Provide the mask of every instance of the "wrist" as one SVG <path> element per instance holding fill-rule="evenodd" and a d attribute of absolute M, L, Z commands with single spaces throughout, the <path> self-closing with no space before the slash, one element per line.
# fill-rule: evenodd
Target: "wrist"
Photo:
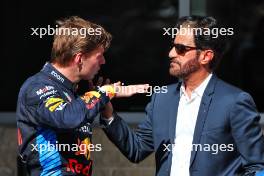
<path fill-rule="evenodd" d="M 103 111 L 101 114 L 103 118 L 108 119 L 109 119 L 113 117 L 113 111 L 111 112 L 107 112 Z"/>

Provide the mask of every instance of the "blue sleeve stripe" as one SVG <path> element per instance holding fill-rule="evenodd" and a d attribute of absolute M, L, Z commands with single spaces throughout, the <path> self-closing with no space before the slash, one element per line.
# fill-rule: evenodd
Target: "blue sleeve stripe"
<path fill-rule="evenodd" d="M 51 130 L 44 129 L 42 128 L 39 132 L 38 130 L 38 135 L 36 138 L 36 143 L 38 146 L 39 159 L 42 169 L 42 171 L 41 176 L 47 176 L 49 175 L 53 176 L 62 175 L 61 170 L 60 171 L 61 167 L 62 164 L 60 156 L 58 151 L 51 147 L 52 148 L 48 148 L 48 144 L 52 144 L 55 145 L 56 140 L 56 136 L 54 132 Z M 46 148 L 41 148 L 45 151 L 40 151 L 42 144 Z"/>

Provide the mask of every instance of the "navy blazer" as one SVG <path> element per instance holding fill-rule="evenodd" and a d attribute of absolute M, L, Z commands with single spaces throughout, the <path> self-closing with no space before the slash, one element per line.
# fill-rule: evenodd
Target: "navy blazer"
<path fill-rule="evenodd" d="M 193 139 L 193 145 L 199 145 L 203 148 L 193 149 L 191 154 L 189 171 L 191 176 L 223 176 L 246 175 L 255 175 L 254 173 L 264 169 L 264 138 L 259 124 L 260 116 L 256 109 L 255 103 L 249 94 L 237 88 L 226 83 L 213 75 L 204 92 L 199 109 Z M 153 152 L 155 152 L 156 168 L 156 176 L 169 176 L 172 160 L 172 153 L 171 151 L 175 136 L 177 113 L 179 101 L 181 83 L 168 85 L 168 93 L 153 94 L 151 102 L 146 106 L 146 117 L 143 122 L 139 124 L 136 130 L 131 130 L 127 124 L 116 114 L 113 122 L 108 126 L 104 130 L 108 137 L 120 150 L 129 160 L 136 163 L 141 161 Z M 207 146 L 211 147 L 209 152 Z"/>

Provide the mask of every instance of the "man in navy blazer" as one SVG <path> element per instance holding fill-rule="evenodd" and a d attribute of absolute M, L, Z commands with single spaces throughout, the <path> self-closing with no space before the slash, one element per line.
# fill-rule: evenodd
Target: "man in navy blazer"
<path fill-rule="evenodd" d="M 171 75 L 179 78 L 179 82 L 168 86 L 167 93 L 153 94 L 151 101 L 146 108 L 146 117 L 143 122 L 139 124 L 136 130 L 132 130 L 113 110 L 112 105 L 109 103 L 102 114 L 102 121 L 105 125 L 104 131 L 108 137 L 130 161 L 137 163 L 143 160 L 153 152 L 155 152 L 156 168 L 156 176 L 207 176 L 262 175 L 264 167 L 264 138 L 259 123 L 260 117 L 253 100 L 249 94 L 219 79 L 213 72 L 219 62 L 224 45 L 221 35 L 217 37 L 203 33 L 205 30 L 217 28 L 217 24 L 215 19 L 211 17 L 205 17 L 191 16 L 179 18 L 176 28 L 178 32 L 173 42 L 173 46 L 169 54 L 171 62 L 169 71 Z M 183 33 L 187 29 L 192 29 L 191 33 Z M 202 32 L 198 33 L 193 30 L 199 28 Z"/>

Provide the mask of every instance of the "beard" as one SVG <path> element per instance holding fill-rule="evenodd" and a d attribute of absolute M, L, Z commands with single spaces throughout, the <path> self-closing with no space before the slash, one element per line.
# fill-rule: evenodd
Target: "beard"
<path fill-rule="evenodd" d="M 198 61 L 198 57 L 196 57 L 183 64 L 176 60 L 172 60 L 171 63 L 174 65 L 172 66 L 171 64 L 169 71 L 171 73 L 169 74 L 178 78 L 184 78 L 188 77 L 191 73 L 193 73 L 198 70 L 199 70 L 200 66 L 199 62 Z M 177 67 L 179 68 L 176 68 L 175 64 L 179 65 Z"/>

